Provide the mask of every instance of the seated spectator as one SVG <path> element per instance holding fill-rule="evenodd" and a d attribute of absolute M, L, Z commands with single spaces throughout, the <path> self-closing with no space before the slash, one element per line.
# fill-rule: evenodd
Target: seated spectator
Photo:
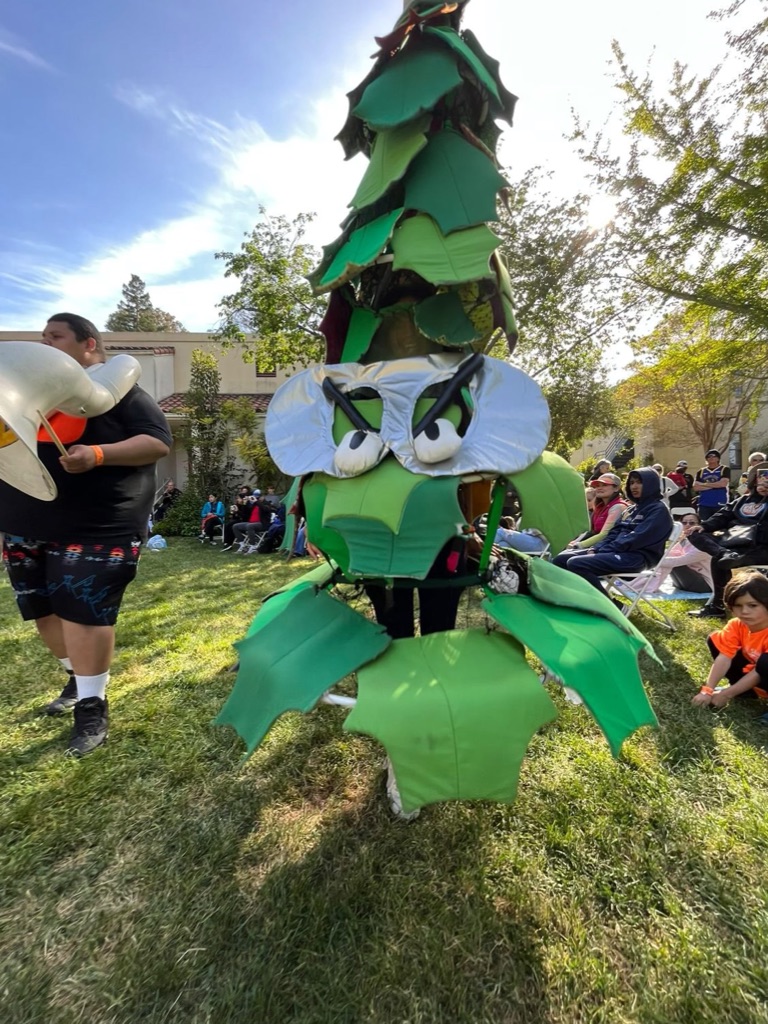
<path fill-rule="evenodd" d="M 687 472 L 687 463 L 684 459 L 678 462 L 674 471 L 668 474 L 669 479 L 678 487 L 677 492 L 669 496 L 669 502 L 670 508 L 684 508 L 691 507 L 693 499 L 693 476 Z"/>
<path fill-rule="evenodd" d="M 239 489 L 238 494 L 229 510 L 229 515 L 224 526 L 222 551 L 230 550 L 235 542 L 234 526 L 238 523 L 247 522 L 250 516 L 252 506 L 250 501 L 251 489 L 246 485 L 242 485 Z"/>
<path fill-rule="evenodd" d="M 627 509 L 628 504 L 622 496 L 620 478 L 615 473 L 604 473 L 594 481 L 592 488 L 594 492 L 594 506 L 590 516 L 590 528 L 585 535 L 570 542 L 564 550 L 569 551 L 584 550 L 593 546 L 605 539 L 610 531 Z"/>
<path fill-rule="evenodd" d="M 768 470 L 758 470 L 753 487 L 748 493 L 737 498 L 690 530 L 688 538 L 693 546 L 711 555 L 711 570 L 713 582 L 713 597 L 703 608 L 688 614 L 697 617 L 725 618 L 726 611 L 723 601 L 724 590 L 732 575 L 732 569 L 768 563 Z"/>
<path fill-rule="evenodd" d="M 594 510 L 597 493 L 596 489 L 592 486 L 588 486 L 585 490 L 585 496 L 588 512 L 591 518 L 592 513 Z"/>
<path fill-rule="evenodd" d="M 214 532 L 216 528 L 223 525 L 225 514 L 225 508 L 223 503 L 213 494 L 209 494 L 208 500 L 204 505 L 201 511 L 201 526 L 200 539 L 203 543 L 206 539 L 215 545 L 214 536 Z"/>
<path fill-rule="evenodd" d="M 748 490 L 752 489 L 759 469 L 768 469 L 768 461 L 765 454 L 761 452 L 755 452 L 749 456 L 747 472 L 747 478 L 746 482 Z"/>
<path fill-rule="evenodd" d="M 711 593 L 713 589 L 711 570 L 711 556 L 693 546 L 687 538 L 692 527 L 699 525 L 700 521 L 698 515 L 689 512 L 683 515 L 680 521 L 683 527 L 683 534 L 680 540 L 673 545 L 658 564 L 651 580 L 644 589 L 644 595 L 657 591 L 664 581 L 671 575 L 674 584 L 679 590 L 695 593 Z M 628 581 L 626 589 L 632 589 L 636 581 Z"/>
<path fill-rule="evenodd" d="M 534 529 L 529 529 L 521 531 L 517 530 L 517 525 L 513 517 L 502 516 L 494 540 L 494 544 L 501 548 L 506 548 L 525 553 L 539 554 L 547 548 L 547 541 L 539 531 Z"/>
<path fill-rule="evenodd" d="M 301 524 L 298 528 L 294 545 L 293 552 L 294 556 L 302 557 L 307 554 L 306 539 L 306 523 L 302 520 Z"/>
<path fill-rule="evenodd" d="M 277 550 L 281 543 L 285 534 L 286 525 L 285 520 L 286 514 L 285 505 L 279 504 L 267 529 L 263 539 L 258 548 L 259 554 L 267 554 Z M 268 494 L 265 499 L 265 504 L 270 505 Z"/>
<path fill-rule="evenodd" d="M 272 518 L 270 508 L 261 503 L 261 491 L 255 488 L 248 500 L 248 516 L 247 520 L 235 523 L 233 526 L 234 542 L 239 544 L 238 553 L 243 554 L 253 554 L 258 550 L 260 542 L 260 535 L 266 531 Z"/>
<path fill-rule="evenodd" d="M 587 550 L 566 549 L 553 560 L 555 565 L 579 575 L 597 589 L 604 593 L 600 578 L 623 572 L 636 573 L 655 566 L 664 554 L 665 544 L 672 530 L 673 522 L 669 511 L 661 500 L 661 483 L 659 475 L 650 466 L 630 472 L 627 481 L 628 494 L 634 503 L 622 518 L 617 521 L 605 538 Z"/>
<path fill-rule="evenodd" d="M 165 517 L 172 506 L 178 499 L 182 493 L 175 485 L 173 480 L 169 480 L 166 484 L 162 494 L 159 500 L 154 507 L 153 512 L 153 520 L 155 523 L 160 522 Z"/>

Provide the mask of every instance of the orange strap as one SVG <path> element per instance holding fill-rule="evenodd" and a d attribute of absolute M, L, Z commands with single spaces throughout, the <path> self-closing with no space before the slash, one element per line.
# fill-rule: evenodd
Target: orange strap
<path fill-rule="evenodd" d="M 699 692 L 704 693 L 710 695 L 714 695 L 714 688 L 707 686 L 702 686 Z"/>
<path fill-rule="evenodd" d="M 104 462 L 104 456 L 103 449 L 98 445 L 92 445 L 88 447 L 90 447 L 94 453 L 96 460 L 95 467 L 101 466 Z"/>

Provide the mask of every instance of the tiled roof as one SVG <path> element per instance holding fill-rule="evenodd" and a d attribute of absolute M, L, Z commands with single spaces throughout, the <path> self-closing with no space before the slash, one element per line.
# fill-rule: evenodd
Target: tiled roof
<path fill-rule="evenodd" d="M 249 399 L 255 412 L 266 412 L 272 395 L 268 394 L 242 394 L 226 393 L 219 396 L 221 402 L 243 398 Z M 162 399 L 157 402 L 164 413 L 177 414 L 181 413 L 187 406 L 187 397 L 185 393 L 174 393 Z"/>
<path fill-rule="evenodd" d="M 173 346 L 125 345 L 106 343 L 105 348 L 110 351 L 149 353 L 156 355 L 171 354 L 175 354 L 175 349 Z"/>

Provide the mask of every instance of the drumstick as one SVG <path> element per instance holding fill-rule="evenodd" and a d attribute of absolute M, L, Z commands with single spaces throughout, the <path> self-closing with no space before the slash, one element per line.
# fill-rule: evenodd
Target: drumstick
<path fill-rule="evenodd" d="M 66 456 L 68 453 L 46 417 L 39 409 L 37 411 L 50 437 L 58 449 L 61 455 Z"/>

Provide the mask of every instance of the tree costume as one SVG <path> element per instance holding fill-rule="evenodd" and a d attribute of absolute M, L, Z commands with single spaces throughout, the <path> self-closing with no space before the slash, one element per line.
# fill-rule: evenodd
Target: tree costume
<path fill-rule="evenodd" d="M 557 551 L 588 526 L 582 479 L 560 458 L 544 449 L 550 432 L 547 404 L 537 384 L 517 367 L 483 354 L 504 334 L 511 351 L 517 336 L 510 280 L 490 227 L 506 185 L 496 163 L 497 117 L 511 123 L 515 99 L 502 85 L 497 66 L 470 31 L 459 32 L 464 4 L 412 0 L 380 46 L 371 74 L 349 94 L 350 115 L 338 137 L 348 158 L 362 151 L 370 160 L 338 239 L 324 249 L 323 260 L 310 279 L 317 293 L 330 293 L 323 329 L 327 345 L 326 363 L 297 374 L 279 388 L 269 407 L 265 435 L 272 456 L 282 471 L 301 479 L 299 500 L 306 516 L 307 535 L 329 560 L 266 600 L 239 647 L 240 668 L 234 689 L 216 721 L 234 725 L 252 752 L 278 716 L 289 709 L 311 710 L 334 684 L 356 671 L 359 694 L 343 728 L 370 734 L 381 741 L 392 760 L 405 811 L 439 800 L 479 798 L 513 800 L 522 759 L 533 733 L 556 717 L 556 707 L 525 658 L 526 647 L 562 682 L 580 695 L 616 753 L 629 733 L 656 720 L 640 681 L 636 653 L 651 646 L 608 600 L 575 576 L 542 560 L 521 555 L 505 565 L 507 586 L 498 586 L 490 570 L 491 546 L 507 489 L 514 486 L 523 505 L 523 526 L 536 526 Z M 332 583 L 362 581 L 393 587 L 422 585 L 444 544 L 468 532 L 458 488 L 476 481 L 494 481 L 486 540 L 478 571 L 455 583 L 485 587 L 484 611 L 503 630 L 460 629 L 394 641 L 376 624 L 331 595 Z"/>

